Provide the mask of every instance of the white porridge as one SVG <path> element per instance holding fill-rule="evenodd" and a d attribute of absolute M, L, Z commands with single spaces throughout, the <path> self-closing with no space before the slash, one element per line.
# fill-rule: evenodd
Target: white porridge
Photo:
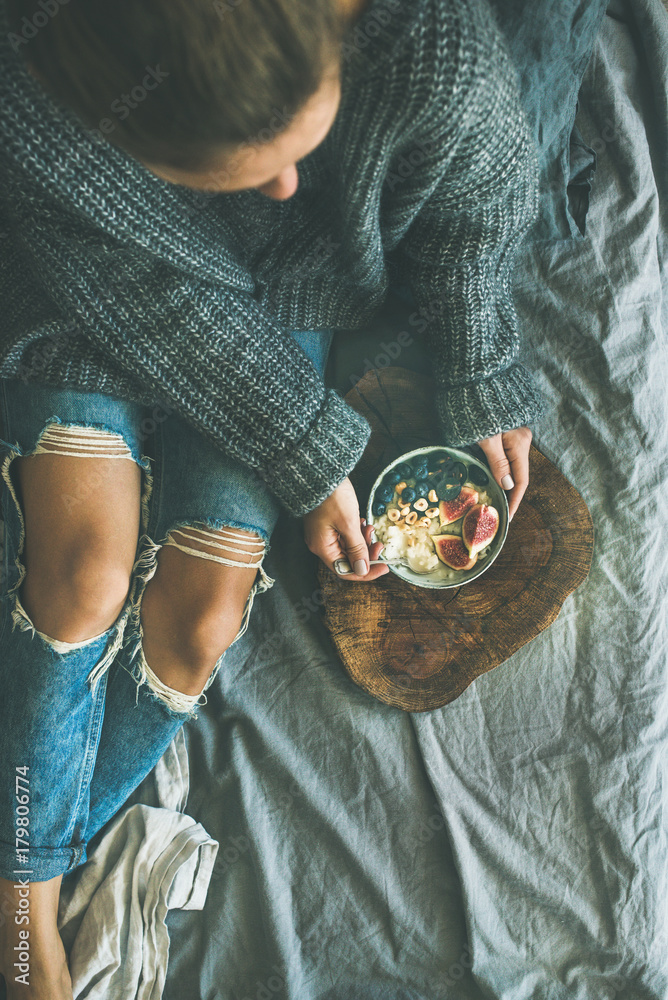
<path fill-rule="evenodd" d="M 458 504 L 463 508 L 460 517 L 442 525 L 441 510 L 441 495 L 448 492 L 437 488 L 440 470 L 433 469 L 436 459 L 431 462 L 432 468 L 422 480 L 418 461 L 429 456 L 415 457 L 412 462 L 399 462 L 386 473 L 386 478 L 375 491 L 372 521 L 376 538 L 385 545 L 381 556 L 391 563 L 401 563 L 420 575 L 431 574 L 434 579 L 456 579 L 461 571 L 450 567 L 444 563 L 437 553 L 434 539 L 440 536 L 462 536 L 462 527 L 466 513 L 475 505 L 487 505 L 493 509 L 493 499 L 484 487 L 469 479 L 460 480 L 462 489 L 459 497 L 450 501 L 445 512 L 446 518 L 458 514 Z M 478 551 L 476 560 L 484 560 L 489 554 L 489 543 Z M 398 468 L 403 477 L 397 484 L 386 482 Z M 391 491 L 393 497 L 384 503 L 378 496 L 389 497 Z M 481 475 L 477 465 L 475 475 Z"/>

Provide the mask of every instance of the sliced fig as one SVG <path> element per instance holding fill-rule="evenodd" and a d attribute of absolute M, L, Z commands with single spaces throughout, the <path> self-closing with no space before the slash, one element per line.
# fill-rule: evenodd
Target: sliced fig
<path fill-rule="evenodd" d="M 498 531 L 499 523 L 499 513 L 495 507 L 485 504 L 477 504 L 470 508 L 466 514 L 462 526 L 462 536 L 463 542 L 471 556 L 477 556 L 478 552 L 492 541 Z"/>
<path fill-rule="evenodd" d="M 462 541 L 461 537 L 457 535 L 437 535 L 432 537 L 438 557 L 444 563 L 451 568 L 457 570 L 469 570 L 474 566 L 477 560 L 477 555 L 471 556 L 468 550 Z"/>
<path fill-rule="evenodd" d="M 457 498 L 450 500 L 441 500 L 439 507 L 440 520 L 441 526 L 445 526 L 459 519 L 470 509 L 478 503 L 478 495 L 477 491 L 469 487 L 462 487 Z"/>

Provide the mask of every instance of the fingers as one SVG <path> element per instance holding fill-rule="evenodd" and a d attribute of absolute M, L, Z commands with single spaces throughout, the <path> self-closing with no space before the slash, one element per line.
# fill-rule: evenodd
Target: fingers
<path fill-rule="evenodd" d="M 342 579 L 355 582 L 371 581 L 389 572 L 389 567 L 385 565 L 369 566 L 369 561 L 377 559 L 384 546 L 381 542 L 372 542 L 373 527 L 360 518 L 360 526 L 358 530 L 353 530 L 347 535 L 340 534 L 343 560 L 352 568 L 353 572 L 342 574 L 337 573 L 333 563 L 329 567 Z M 361 572 L 364 567 L 365 573 Z"/>
<path fill-rule="evenodd" d="M 339 532 L 340 543 L 354 574 L 360 577 L 365 576 L 369 570 L 369 549 L 365 537 L 362 532 L 362 518 L 357 525 L 352 524 L 344 530 Z"/>
<path fill-rule="evenodd" d="M 384 543 L 373 540 L 374 536 L 374 531 L 373 526 L 364 524 L 362 530 L 366 541 L 369 547 L 369 551 L 370 559 L 377 560 L 380 556 L 380 554 L 384 548 Z M 381 566 L 379 568 L 384 572 L 377 575 L 384 575 L 386 567 Z"/>
<path fill-rule="evenodd" d="M 349 572 L 350 564 L 346 555 L 342 559 L 342 564 L 343 573 L 338 573 L 335 566 L 332 567 L 337 576 L 342 579 L 360 582 L 368 582 L 376 579 L 380 576 L 384 575 L 390 570 L 387 565 L 378 565 L 370 567 L 369 572 L 363 576 Z M 377 560 L 384 547 L 383 543 L 373 541 L 373 526 L 367 526 L 365 521 L 362 518 L 362 531 L 367 547 L 368 558 L 371 560 Z"/>
<path fill-rule="evenodd" d="M 344 559 L 354 571 L 340 578 L 356 581 L 370 581 L 390 571 L 385 563 L 370 567 L 370 560 L 376 559 L 383 545 L 372 541 L 371 535 L 373 530 L 360 515 L 359 502 L 350 479 L 345 479 L 326 500 L 304 516 L 304 536 L 308 549 L 323 561 L 329 570 L 336 574 L 335 563 Z"/>
<path fill-rule="evenodd" d="M 491 472 L 499 486 L 506 491 L 509 507 L 509 520 L 511 520 L 519 506 L 529 483 L 529 454 L 532 437 L 532 431 L 527 427 L 519 427 L 478 442 L 484 452 L 489 463 Z"/>
<path fill-rule="evenodd" d="M 369 561 L 378 559 L 380 553 L 385 546 L 381 543 L 372 541 L 373 527 L 364 525 L 360 530 L 362 545 L 352 549 L 358 561 L 363 561 L 368 572 L 363 575 L 353 572 L 347 572 L 349 566 L 352 570 L 351 555 L 340 535 L 335 535 L 324 544 L 319 544 L 309 547 L 338 578 L 358 582 L 370 582 L 390 571 L 386 564 L 376 565 L 369 567 Z M 335 564 L 342 561 L 344 573 L 337 572 Z"/>

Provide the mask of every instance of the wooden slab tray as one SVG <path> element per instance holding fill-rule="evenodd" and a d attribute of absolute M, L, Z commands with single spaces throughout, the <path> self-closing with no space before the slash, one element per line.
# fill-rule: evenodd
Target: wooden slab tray
<path fill-rule="evenodd" d="M 593 552 L 593 525 L 584 499 L 553 464 L 532 445 L 530 453 L 530 483 L 512 521 L 504 547 L 488 571 L 467 586 L 444 590 L 430 590 L 406 583 L 391 572 L 371 584 L 344 582 L 319 562 L 318 574 L 324 597 L 325 621 L 346 670 L 355 683 L 382 702 L 409 711 L 421 712 L 439 708 L 457 698 L 478 676 L 500 664 L 554 622 L 566 597 L 587 579 Z M 434 404 L 434 382 L 428 377 L 400 367 L 369 371 L 344 398 L 370 421 L 373 432 L 361 461 L 351 475 L 364 514 L 372 483 L 383 468 L 402 453 L 431 444 L 441 444 Z M 485 462 L 485 456 L 478 444 L 467 449 Z"/>

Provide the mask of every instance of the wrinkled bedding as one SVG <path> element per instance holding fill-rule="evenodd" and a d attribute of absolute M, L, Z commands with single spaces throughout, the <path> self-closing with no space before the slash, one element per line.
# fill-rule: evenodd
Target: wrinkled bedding
<path fill-rule="evenodd" d="M 163 1000 L 637 1000 L 668 998 L 668 783 L 667 779 L 668 711 L 668 17 L 660 0 L 613 1 L 604 19 L 580 92 L 577 130 L 597 160 L 588 201 L 575 206 L 586 224 L 584 237 L 528 244 L 514 278 L 525 359 L 550 404 L 534 431 L 534 443 L 583 494 L 595 525 L 595 548 L 589 578 L 566 601 L 555 623 L 497 668 L 479 678 L 451 705 L 430 713 L 406 714 L 372 699 L 349 681 L 323 625 L 315 559 L 304 546 L 300 521 L 283 516 L 273 537 L 266 568 L 277 584 L 255 602 L 249 630 L 230 650 L 197 720 L 183 728 L 191 779 L 185 810 L 219 844 L 203 908 L 168 910 L 170 948 Z M 369 332 L 336 336 L 327 375 L 342 394 L 373 362 L 401 312 L 394 302 Z M 422 345 L 416 341 L 392 362 L 428 372 L 431 366 Z M 153 806 L 151 775 L 128 801 Z"/>
<path fill-rule="evenodd" d="M 277 584 L 256 602 L 249 631 L 231 650 L 198 720 L 186 727 L 192 784 L 186 809 L 220 844 L 204 910 L 168 913 L 171 948 L 164 1000 L 403 1000 L 409 998 L 480 1000 L 607 1000 L 668 997 L 667 763 L 668 727 L 668 276 L 668 20 L 660 0 L 638 0 L 634 15 L 620 3 L 609 8 L 582 84 L 577 126 L 597 157 L 584 238 L 528 245 L 516 273 L 516 300 L 523 328 L 525 358 L 551 405 L 534 431 L 534 443 L 573 483 L 587 502 L 595 525 L 595 549 L 589 578 L 566 601 L 555 623 L 502 665 L 477 679 L 457 701 L 435 712 L 410 715 L 376 702 L 348 680 L 322 624 L 315 561 L 302 543 L 300 523 L 285 517 L 277 527 L 267 567 Z M 335 340 L 334 377 L 343 393 L 377 351 L 378 332 Z M 393 363 L 429 370 L 417 344 Z"/>

